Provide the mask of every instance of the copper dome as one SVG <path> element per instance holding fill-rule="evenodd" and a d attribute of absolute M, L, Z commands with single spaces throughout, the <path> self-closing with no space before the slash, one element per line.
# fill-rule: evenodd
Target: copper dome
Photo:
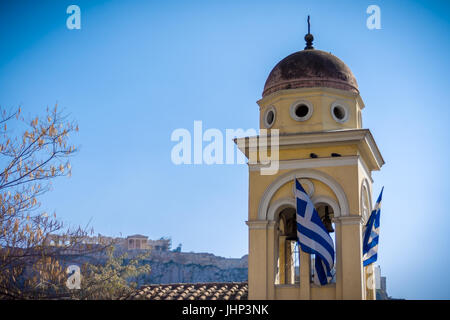
<path fill-rule="evenodd" d="M 269 75 L 264 86 L 263 97 L 279 90 L 288 89 L 312 87 L 327 87 L 350 91 L 359 93 L 356 79 L 347 65 L 334 55 L 320 50 L 308 49 L 291 54 L 279 62 L 273 69 Z"/>

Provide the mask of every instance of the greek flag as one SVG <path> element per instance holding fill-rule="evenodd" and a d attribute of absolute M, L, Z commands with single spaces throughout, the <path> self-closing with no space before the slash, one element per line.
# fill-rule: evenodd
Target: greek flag
<path fill-rule="evenodd" d="M 295 179 L 295 183 L 296 187 L 295 191 L 297 212 L 296 216 L 297 226 L 297 237 L 302 250 L 307 253 L 311 254 L 315 254 L 315 259 L 314 268 L 320 285 L 324 285 L 330 282 L 332 277 L 331 271 L 334 265 L 334 254 L 335 254 L 333 241 L 324 226 L 319 216 L 307 194 L 297 179 Z"/>
<path fill-rule="evenodd" d="M 377 260 L 377 255 L 379 236 L 380 216 L 382 195 L 384 187 L 383 187 L 373 210 L 364 228 L 363 233 L 363 265 L 366 266 L 371 264 Z"/>

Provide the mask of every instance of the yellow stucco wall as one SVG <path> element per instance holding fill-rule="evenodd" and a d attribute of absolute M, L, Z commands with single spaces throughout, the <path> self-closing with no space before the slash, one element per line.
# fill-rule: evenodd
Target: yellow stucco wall
<path fill-rule="evenodd" d="M 330 130 L 345 129 L 361 128 L 361 124 L 359 120 L 358 113 L 363 106 L 359 100 L 357 95 L 341 90 L 321 88 L 315 89 L 301 89 L 285 90 L 271 95 L 259 101 L 260 109 L 260 128 L 265 128 L 263 119 L 266 109 L 272 106 L 276 109 L 276 118 L 273 127 L 280 129 L 280 134 L 287 133 L 310 132 Z M 300 100 L 305 100 L 311 103 L 313 110 L 312 116 L 308 120 L 300 122 L 293 119 L 290 114 L 290 108 L 292 104 Z M 331 105 L 335 102 L 339 102 L 347 106 L 350 113 L 348 121 L 344 123 L 339 123 L 334 120 L 331 114 Z"/>
<path fill-rule="evenodd" d="M 342 217 L 335 218 L 336 260 L 336 283 L 321 287 L 315 286 L 309 283 L 310 262 L 301 264 L 300 273 L 300 285 L 275 285 L 275 277 L 279 246 L 276 220 L 268 221 L 265 211 L 262 216 L 257 216 L 263 201 L 270 186 L 283 177 L 292 172 L 301 172 L 303 162 L 299 162 L 295 168 L 279 170 L 275 175 L 262 175 L 258 169 L 250 165 L 249 176 L 249 210 L 248 214 L 249 238 L 249 299 L 365 299 L 367 294 L 365 287 L 365 273 L 362 267 L 362 242 L 361 195 L 362 185 L 365 180 L 371 196 L 372 188 L 371 173 L 364 164 L 367 159 L 362 156 L 361 147 L 357 142 L 337 142 L 331 143 L 280 147 L 279 158 L 281 162 L 296 160 L 309 161 L 308 169 L 332 179 L 345 192 L 345 200 L 348 205 L 348 212 L 341 212 Z M 322 88 L 296 89 L 277 92 L 259 101 L 260 109 L 260 126 L 264 128 L 263 118 L 267 108 L 275 108 L 276 116 L 272 129 L 279 129 L 281 135 L 299 133 L 361 128 L 360 112 L 364 106 L 361 98 L 357 95 L 339 90 Z M 313 112 L 309 120 L 299 122 L 291 119 L 290 106 L 298 100 L 306 100 L 313 105 Z M 293 178 L 274 191 L 267 208 L 274 207 L 277 202 L 290 199 L 294 202 L 293 187 Z M 314 184 L 314 197 L 324 196 L 339 204 L 338 196 L 331 187 L 318 179 L 308 178 Z M 344 123 L 335 122 L 331 114 L 331 104 L 337 101 L 345 104 L 350 112 L 348 121 Z M 328 158 L 330 163 L 312 168 L 310 153 L 315 153 L 320 159 Z M 351 164 L 339 164 L 344 159 L 359 159 Z M 303 261 L 308 261 L 309 255 L 301 251 L 300 256 Z M 331 153 L 338 153 L 343 157 L 330 158 Z"/>
<path fill-rule="evenodd" d="M 311 291 L 310 299 L 329 299 L 341 296 L 350 299 L 362 299 L 363 277 L 361 262 L 362 255 L 358 254 L 361 250 L 361 224 L 341 225 L 335 232 L 340 234 L 336 244 L 336 259 L 345 263 L 340 265 L 341 270 L 346 270 L 338 276 L 339 281 L 346 284 L 343 290 L 341 282 L 332 288 L 317 288 Z M 250 230 L 249 267 L 250 299 L 266 299 L 275 298 L 273 291 L 276 291 L 274 281 L 276 272 L 275 268 L 277 257 L 275 238 L 273 230 L 257 229 L 259 230 Z M 316 168 L 315 170 L 323 172 L 332 177 L 340 184 L 345 191 L 350 211 L 350 215 L 359 216 L 360 212 L 359 189 L 359 167 L 355 166 L 347 166 Z M 249 221 L 258 220 L 258 210 L 264 193 L 271 183 L 291 170 L 282 170 L 277 175 L 269 176 L 260 175 L 259 171 L 250 171 Z M 270 201 L 269 207 L 279 199 L 288 198 L 294 199 L 293 192 L 293 181 L 289 181 L 280 187 L 274 194 Z M 329 186 L 320 181 L 313 179 L 308 179 L 314 184 L 314 196 L 325 196 L 338 201 L 336 196 Z M 292 292 L 292 288 L 276 295 L 278 297 L 290 298 L 287 292 Z M 296 292 L 292 298 L 297 297 L 300 293 Z M 337 288 L 343 291 L 338 295 Z M 323 289 L 323 297 L 321 294 Z"/>

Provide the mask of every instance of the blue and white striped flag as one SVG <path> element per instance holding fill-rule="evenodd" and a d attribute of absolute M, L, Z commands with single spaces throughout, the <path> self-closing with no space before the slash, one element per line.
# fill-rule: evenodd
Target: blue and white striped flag
<path fill-rule="evenodd" d="M 302 250 L 307 253 L 311 254 L 315 254 L 315 275 L 317 275 L 319 282 L 322 285 L 329 283 L 332 277 L 331 272 L 334 265 L 334 256 L 335 254 L 333 241 L 327 231 L 307 194 L 297 179 L 295 179 L 295 183 L 296 187 L 295 191 L 297 212 L 296 216 L 297 226 L 297 237 Z"/>
<path fill-rule="evenodd" d="M 383 187 L 373 210 L 364 228 L 363 233 L 363 265 L 366 266 L 371 264 L 377 260 L 377 255 L 379 236 L 380 217 L 381 207 L 382 194 L 385 187 Z"/>

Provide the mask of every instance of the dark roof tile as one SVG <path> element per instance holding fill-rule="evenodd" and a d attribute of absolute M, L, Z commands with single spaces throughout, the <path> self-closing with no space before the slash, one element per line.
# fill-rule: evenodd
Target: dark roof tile
<path fill-rule="evenodd" d="M 133 300 L 137 299 L 152 300 L 244 300 L 248 299 L 248 284 L 244 282 L 232 282 L 228 283 L 203 283 L 189 284 L 185 283 L 175 284 L 166 284 L 150 285 L 144 286 L 124 299 L 129 299 Z"/>

